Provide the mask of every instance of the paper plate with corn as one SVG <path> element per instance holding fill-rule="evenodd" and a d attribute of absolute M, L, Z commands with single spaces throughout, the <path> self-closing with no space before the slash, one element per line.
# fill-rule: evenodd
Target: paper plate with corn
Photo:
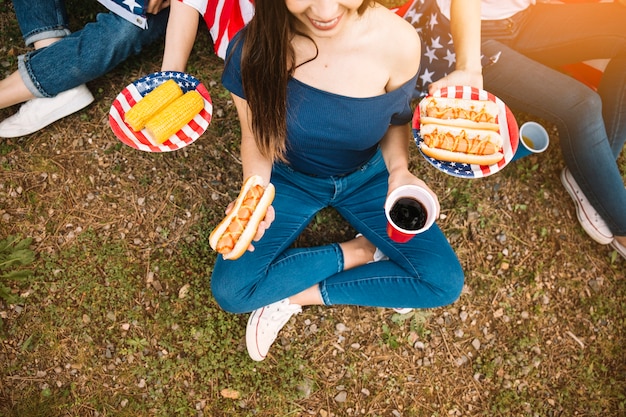
<path fill-rule="evenodd" d="M 205 86 L 192 76 L 181 72 L 167 71 L 153 73 L 141 78 L 130 84 L 120 92 L 112 104 L 109 115 L 110 126 L 117 137 L 125 144 L 139 150 L 149 152 L 167 152 L 177 150 L 194 142 L 204 133 L 211 121 L 213 108 L 209 93 Z"/>

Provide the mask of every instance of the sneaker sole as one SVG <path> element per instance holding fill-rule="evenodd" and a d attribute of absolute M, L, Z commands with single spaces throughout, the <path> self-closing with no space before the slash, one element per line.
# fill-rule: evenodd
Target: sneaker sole
<path fill-rule="evenodd" d="M 610 244 L 613 240 L 613 236 L 608 236 L 603 234 L 593 226 L 591 220 L 588 218 L 581 205 L 566 173 L 565 168 L 560 175 L 562 184 L 574 202 L 576 209 L 577 218 L 581 226 L 590 237 L 597 242 L 604 245 Z"/>
<path fill-rule="evenodd" d="M 246 345 L 249 356 L 254 360 L 259 362 L 265 359 L 266 355 L 261 355 L 258 349 L 257 338 L 257 332 L 258 330 L 255 326 L 254 332 L 250 332 L 246 331 Z M 253 321 L 257 314 L 262 315 L 266 308 L 262 308 L 254 311 L 250 316 L 247 325 L 247 331 L 250 327 L 250 323 Z M 257 327 L 260 320 L 260 318 L 257 322 Z"/>

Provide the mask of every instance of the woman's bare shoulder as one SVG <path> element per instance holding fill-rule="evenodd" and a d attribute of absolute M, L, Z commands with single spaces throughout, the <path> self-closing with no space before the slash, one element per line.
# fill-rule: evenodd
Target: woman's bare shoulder
<path fill-rule="evenodd" d="M 377 5 L 372 11 L 375 17 L 377 38 L 376 42 L 381 42 L 378 46 L 384 55 L 385 59 L 392 64 L 392 75 L 391 84 L 398 84 L 393 80 L 398 80 L 401 84 L 416 74 L 418 70 L 421 57 L 421 43 L 419 35 L 414 27 L 408 22 L 393 12 L 383 6 Z"/>

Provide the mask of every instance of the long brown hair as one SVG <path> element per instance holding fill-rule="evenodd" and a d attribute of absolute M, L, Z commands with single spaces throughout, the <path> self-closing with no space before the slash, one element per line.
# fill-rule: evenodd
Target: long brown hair
<path fill-rule="evenodd" d="M 255 0 L 255 14 L 245 29 L 246 33 L 242 54 L 241 70 L 243 87 L 247 102 L 251 110 L 252 124 L 251 128 L 259 150 L 263 156 L 273 161 L 280 160 L 284 161 L 286 149 L 287 85 L 289 79 L 296 69 L 295 54 L 291 41 L 295 35 L 307 36 L 296 29 L 297 21 L 287 8 L 284 0 Z M 359 15 L 363 14 L 367 7 L 374 4 L 375 0 L 364 0 L 358 10 Z M 315 59 L 316 55 L 306 62 Z"/>

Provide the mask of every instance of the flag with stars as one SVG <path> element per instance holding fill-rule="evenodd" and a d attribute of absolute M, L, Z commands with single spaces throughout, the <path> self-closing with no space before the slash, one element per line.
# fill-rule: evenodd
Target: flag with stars
<path fill-rule="evenodd" d="M 97 0 L 112 12 L 143 29 L 147 29 L 147 20 L 144 7 L 145 5 L 145 0 Z"/>
<path fill-rule="evenodd" d="M 429 84 L 446 76 L 455 69 L 456 58 L 451 31 L 450 20 L 442 14 L 435 0 L 414 0 L 402 17 L 414 26 L 420 35 L 422 42 L 422 55 L 420 65 L 420 72 L 417 83 L 414 98 L 421 98 L 427 95 Z M 482 66 L 489 65 L 496 61 L 498 57 L 486 57 L 481 55 Z"/>
<path fill-rule="evenodd" d="M 427 95 L 429 84 L 445 76 L 454 70 L 456 61 L 449 20 L 440 12 L 435 0 L 415 0 L 405 13 L 403 17 L 416 28 L 422 40 L 422 54 L 420 66 L 420 72 L 417 83 L 415 97 L 422 97 Z"/>

